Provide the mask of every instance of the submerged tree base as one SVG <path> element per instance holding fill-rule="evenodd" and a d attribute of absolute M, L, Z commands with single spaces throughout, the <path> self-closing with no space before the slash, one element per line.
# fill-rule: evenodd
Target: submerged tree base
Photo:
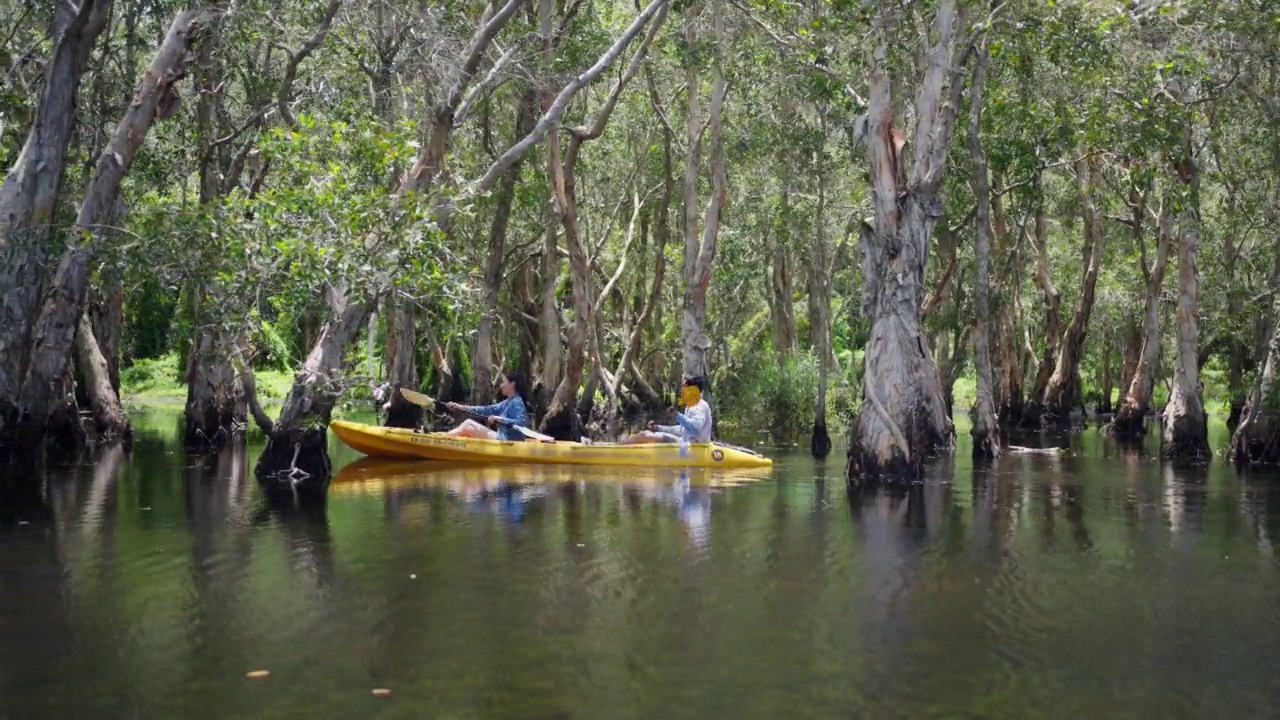
<path fill-rule="evenodd" d="M 391 396 L 384 424 L 387 427 L 414 429 L 421 427 L 424 417 L 424 409 L 404 399 L 397 387 Z"/>
<path fill-rule="evenodd" d="M 255 473 L 265 488 L 273 487 L 284 490 L 323 488 L 332 475 L 331 461 L 327 451 L 327 430 L 323 427 L 304 428 L 288 427 L 269 432 L 267 443 L 255 467 Z"/>
<path fill-rule="evenodd" d="M 1140 440 L 1146 436 L 1147 431 L 1145 423 L 1146 417 L 1145 412 L 1136 412 L 1126 405 L 1122 405 L 1119 412 L 1114 420 L 1103 427 L 1102 431 L 1104 435 L 1120 440 Z"/>
<path fill-rule="evenodd" d="M 206 403 L 200 408 L 189 408 L 184 415 L 184 431 L 183 440 L 185 448 L 190 451 L 216 452 L 223 448 L 235 435 L 237 427 L 243 424 L 243 414 L 238 418 L 234 407 L 220 407 L 215 403 Z"/>
<path fill-rule="evenodd" d="M 832 449 L 832 442 L 825 421 L 819 420 L 814 423 L 811 439 L 811 452 L 814 457 L 820 459 L 827 457 Z"/>
<path fill-rule="evenodd" d="M 1271 465 L 1280 464 L 1280 414 L 1265 411 L 1261 417 L 1255 417 L 1252 412 L 1246 412 L 1241 423 L 1232 440 L 1231 459 L 1238 469 L 1259 465 Z"/>
<path fill-rule="evenodd" d="M 1208 444 L 1207 427 L 1207 419 L 1204 414 L 1197 415 L 1182 415 L 1174 417 L 1171 421 L 1166 421 L 1164 436 L 1164 444 L 1161 451 L 1162 457 L 1179 463 L 1194 464 L 1205 464 L 1212 458 L 1212 452 Z"/>

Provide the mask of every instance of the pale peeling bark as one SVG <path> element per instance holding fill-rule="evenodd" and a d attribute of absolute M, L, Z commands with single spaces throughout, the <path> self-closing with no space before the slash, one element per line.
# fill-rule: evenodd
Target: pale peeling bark
<path fill-rule="evenodd" d="M 235 383 L 236 375 L 231 360 L 236 343 L 235 333 L 215 310 L 208 312 L 202 311 L 216 301 L 216 296 L 211 295 L 200 302 L 197 317 L 200 321 L 189 359 L 186 378 L 188 390 L 184 416 L 184 442 L 188 449 L 218 450 L 229 440 L 235 426 L 243 420 L 242 397 Z"/>
<path fill-rule="evenodd" d="M 75 342 L 75 357 L 85 383 L 85 391 L 89 401 L 89 405 L 98 438 L 129 438 L 132 433 L 131 425 L 117 394 L 111 383 L 109 366 L 96 338 L 87 312 L 81 315 Z"/>
<path fill-rule="evenodd" d="M 1117 437 L 1142 437 L 1145 433 L 1145 418 L 1151 410 L 1160 344 L 1160 322 L 1159 301 L 1174 231 L 1172 217 L 1163 212 L 1158 223 L 1156 256 L 1149 273 L 1141 330 L 1142 342 L 1130 381 L 1120 405 L 1115 421 L 1106 428 L 1107 432 Z"/>
<path fill-rule="evenodd" d="M 933 28 L 938 41 L 927 52 L 928 66 L 915 103 L 916 126 L 913 163 L 904 186 L 899 181 L 897 144 L 894 137 L 885 17 L 876 19 L 881 38 L 872 62 L 868 141 L 875 211 L 875 227 L 864 226 L 864 312 L 873 323 L 866 349 L 862 408 L 852 431 L 849 469 L 850 479 L 885 477 L 906 480 L 919 479 L 927 454 L 949 447 L 954 430 L 946 411 L 941 382 L 920 319 L 930 238 L 941 209 L 937 198 L 956 115 L 953 93 L 962 76 L 957 48 L 962 22 L 954 0 L 941 0 Z"/>
<path fill-rule="evenodd" d="M 727 86 L 723 71 L 723 62 L 717 49 L 713 66 L 713 86 L 708 118 L 712 180 L 711 196 L 708 200 L 700 236 L 698 224 L 697 191 L 703 123 L 699 99 L 700 87 L 697 67 L 692 65 L 686 69 L 686 93 L 688 101 L 688 134 L 689 158 L 686 166 L 684 195 L 685 233 L 685 252 L 683 266 L 683 291 L 681 323 L 682 372 L 687 377 L 709 377 L 707 357 L 710 341 L 705 329 L 707 292 L 711 280 L 712 266 L 716 254 L 721 212 L 727 200 L 727 181 L 725 172 L 722 131 L 722 115 Z M 695 3 L 688 8 L 685 29 L 686 40 L 692 46 L 698 42 L 696 28 L 699 6 Z M 718 44 L 723 37 L 723 10 L 721 0 L 713 0 L 712 8 L 714 32 Z"/>
<path fill-rule="evenodd" d="M 1187 152 L 1184 162 L 1188 168 L 1188 196 L 1184 200 L 1184 208 L 1179 217 L 1178 270 L 1178 294 L 1176 314 L 1177 352 L 1171 395 L 1164 411 L 1164 424 L 1162 456 L 1179 462 L 1206 463 L 1212 456 L 1207 437 L 1207 416 L 1203 402 L 1203 388 L 1199 379 L 1198 353 L 1198 270 L 1196 265 L 1201 231 L 1199 211 L 1199 191 L 1198 172 L 1192 152 L 1190 129 L 1183 149 Z"/>
<path fill-rule="evenodd" d="M 120 121 L 114 134 L 98 159 L 61 259 L 32 327 L 29 360 L 19 394 L 18 406 L 22 407 L 31 437 L 42 437 L 51 421 L 60 425 L 76 411 L 70 385 L 73 344 L 85 300 L 89 278 L 88 259 L 92 249 L 88 243 L 107 221 L 115 205 L 120 184 L 164 102 L 174 91 L 173 84 L 184 76 L 189 57 L 189 42 L 203 15 L 197 11 L 184 11 L 176 17 L 149 68 L 131 105 Z"/>
<path fill-rule="evenodd" d="M 78 7 L 69 2 L 58 4 L 54 14 L 54 45 L 46 66 L 44 85 L 25 143 L 0 187 L 0 438 L 18 440 L 19 423 L 24 423 L 32 409 L 24 406 L 18 397 L 29 366 L 32 323 L 39 308 L 49 256 L 53 213 L 58 200 L 69 141 L 74 123 L 79 81 L 91 49 L 107 21 L 111 4 L 109 0 L 83 0 Z"/>
<path fill-rule="evenodd" d="M 829 243 L 826 231 L 826 180 L 825 147 L 819 147 L 817 174 L 818 195 L 815 217 L 815 234 L 811 247 L 808 272 L 809 286 L 810 330 L 819 371 L 818 386 L 815 401 L 815 415 L 810 447 L 813 457 L 824 458 L 829 454 L 832 445 L 827 426 L 826 408 L 830 371 L 838 370 L 831 337 L 831 311 Z M 825 110 L 818 107 L 821 137 L 827 136 L 827 119 Z"/>
<path fill-rule="evenodd" d="M 1095 302 L 1097 281 L 1101 266 L 1102 244 L 1102 232 L 1096 196 L 1097 160 L 1090 157 L 1076 160 L 1077 186 L 1081 202 L 1087 257 L 1080 300 L 1071 322 L 1064 335 L 1056 365 L 1045 390 L 1042 403 L 1047 423 L 1061 428 L 1069 427 L 1071 409 L 1079 393 L 1078 378 L 1089 323 Z"/>
<path fill-rule="evenodd" d="M 976 203 L 975 224 L 975 251 L 977 266 L 976 289 L 977 318 L 974 341 L 977 379 L 977 391 L 972 413 L 973 456 L 977 459 L 989 459 L 999 456 L 1000 442 L 993 388 L 993 374 L 990 349 L 991 324 L 990 319 L 990 249 L 992 232 L 990 222 L 990 189 L 988 181 L 988 166 L 980 135 L 983 87 L 989 55 L 989 38 L 984 38 L 977 53 L 970 99 L 970 111 L 968 137 L 973 169 L 972 184 Z"/>
<path fill-rule="evenodd" d="M 775 351 L 782 357 L 788 357 L 794 352 L 797 344 L 797 333 L 793 301 L 794 295 L 791 265 L 788 252 L 788 245 L 790 217 L 790 169 L 779 195 L 779 217 L 770 239 L 772 261 L 770 265 L 770 286 L 774 336 L 773 342 Z"/>

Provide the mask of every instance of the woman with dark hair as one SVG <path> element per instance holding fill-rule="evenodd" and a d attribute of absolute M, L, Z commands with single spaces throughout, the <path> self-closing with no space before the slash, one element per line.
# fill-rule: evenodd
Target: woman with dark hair
<path fill-rule="evenodd" d="M 514 429 L 512 425 L 528 426 L 529 420 L 525 399 L 526 389 L 526 379 L 522 373 L 515 372 L 504 375 L 499 388 L 504 399 L 496 404 L 482 406 L 466 406 L 455 403 L 447 403 L 450 409 L 488 417 L 490 426 L 497 430 L 489 428 L 476 421 L 468 419 L 448 432 L 448 436 L 513 441 L 524 441 L 524 437 L 520 432 Z M 510 422 L 499 423 L 499 418 Z"/>

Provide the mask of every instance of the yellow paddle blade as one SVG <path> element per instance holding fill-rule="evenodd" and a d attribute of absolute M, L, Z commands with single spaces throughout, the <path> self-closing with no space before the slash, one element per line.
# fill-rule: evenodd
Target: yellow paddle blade
<path fill-rule="evenodd" d="M 400 388 L 400 392 L 403 398 L 413 404 L 424 407 L 434 407 L 436 400 L 422 393 L 411 390 L 407 388 Z"/>

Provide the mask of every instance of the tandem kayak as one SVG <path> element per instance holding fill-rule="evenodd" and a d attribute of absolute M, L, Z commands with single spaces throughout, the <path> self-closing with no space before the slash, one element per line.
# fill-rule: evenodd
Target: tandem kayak
<path fill-rule="evenodd" d="M 343 421 L 333 421 L 329 427 L 340 440 L 353 449 L 372 457 L 395 459 L 426 459 L 457 462 L 543 464 L 570 464 L 649 467 L 698 467 L 747 468 L 772 466 L 772 460 L 750 450 L 716 443 L 700 443 L 681 446 L 673 443 L 629 445 L 605 444 L 587 444 L 563 441 L 551 442 L 488 440 L 450 437 L 442 433 L 429 433 Z"/>

